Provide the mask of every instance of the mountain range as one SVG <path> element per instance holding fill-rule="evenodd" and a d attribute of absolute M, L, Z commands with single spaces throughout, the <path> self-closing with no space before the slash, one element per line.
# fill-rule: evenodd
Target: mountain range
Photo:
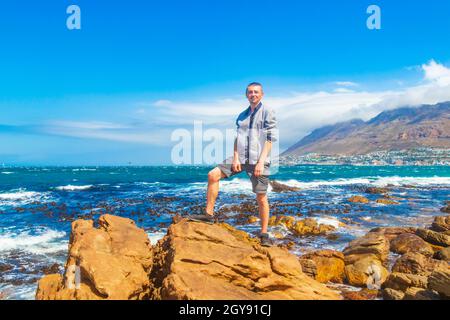
<path fill-rule="evenodd" d="M 325 155 L 352 155 L 365 154 L 377 151 L 384 151 L 405 150 L 423 147 L 440 148 L 450 148 L 450 102 L 444 102 L 433 105 L 422 105 L 415 107 L 403 107 L 383 112 L 368 121 L 364 121 L 360 119 L 355 119 L 326 126 L 316 129 L 286 150 L 281 156 L 294 155 L 304 155 L 310 153 L 315 153 Z"/>

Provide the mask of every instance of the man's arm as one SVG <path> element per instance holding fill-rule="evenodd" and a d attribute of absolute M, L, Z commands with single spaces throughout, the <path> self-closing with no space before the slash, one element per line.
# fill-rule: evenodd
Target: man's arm
<path fill-rule="evenodd" d="M 265 162 L 272 149 L 272 142 L 277 140 L 276 134 L 277 122 L 274 112 L 271 110 L 269 111 L 264 121 L 264 128 L 265 142 L 256 166 L 255 167 L 255 176 L 259 176 L 263 174 Z"/>
<path fill-rule="evenodd" d="M 232 167 L 232 171 L 237 172 L 239 172 L 243 169 L 241 169 L 241 164 L 239 160 L 239 156 L 237 148 L 237 137 L 234 142 L 234 151 Z"/>
<path fill-rule="evenodd" d="M 258 161 L 255 167 L 255 176 L 257 176 L 257 177 L 263 174 L 264 166 L 266 159 L 272 148 L 272 141 L 265 140 L 264 146 Z"/>

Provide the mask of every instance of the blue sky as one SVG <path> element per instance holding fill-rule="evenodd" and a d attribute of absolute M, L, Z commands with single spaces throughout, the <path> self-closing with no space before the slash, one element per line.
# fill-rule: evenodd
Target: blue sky
<path fill-rule="evenodd" d="M 339 1 L 165 1 L 117 0 L 27 1 L 18 0 L 2 3 L 0 14 L 0 163 L 20 165 L 37 164 L 85 165 L 116 164 L 170 164 L 170 153 L 174 143 L 170 141 L 170 133 L 177 128 L 192 129 L 193 120 L 203 121 L 206 127 L 223 129 L 231 127 L 236 113 L 247 106 L 242 94 L 247 82 L 256 81 L 264 82 L 267 102 L 273 105 L 279 115 L 281 149 L 286 148 L 316 127 L 357 116 L 367 120 L 378 112 L 405 104 L 432 103 L 447 99 L 450 59 L 450 44 L 447 39 L 450 32 L 450 1 L 353 0 Z M 66 9 L 71 3 L 81 7 L 82 29 L 70 31 L 66 27 Z M 366 26 L 366 9 L 371 3 L 381 7 L 382 30 L 368 30 Z"/>

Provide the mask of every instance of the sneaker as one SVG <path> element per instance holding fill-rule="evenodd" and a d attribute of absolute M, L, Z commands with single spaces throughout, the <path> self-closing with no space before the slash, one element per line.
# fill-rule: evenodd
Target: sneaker
<path fill-rule="evenodd" d="M 260 237 L 260 240 L 261 246 L 268 247 L 272 246 L 272 242 L 270 238 L 268 233 L 261 233 L 259 237 Z"/>
<path fill-rule="evenodd" d="M 192 221 L 201 222 L 205 222 L 213 224 L 215 222 L 215 218 L 213 215 L 207 214 L 205 210 L 203 209 L 201 214 L 193 214 L 188 216 L 188 219 Z"/>

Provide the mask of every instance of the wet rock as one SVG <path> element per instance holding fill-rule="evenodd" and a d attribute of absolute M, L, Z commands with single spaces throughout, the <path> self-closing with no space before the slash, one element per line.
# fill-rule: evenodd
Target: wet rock
<path fill-rule="evenodd" d="M 395 201 L 389 199 L 383 198 L 381 198 L 376 200 L 376 203 L 387 205 L 398 205 L 399 203 Z"/>
<path fill-rule="evenodd" d="M 369 200 L 366 198 L 362 196 L 353 196 L 349 198 L 348 201 L 352 203 L 362 203 L 366 204 L 369 203 Z"/>
<path fill-rule="evenodd" d="M 446 213 L 450 213 L 450 205 L 448 205 L 442 208 L 441 209 L 440 211 Z"/>
<path fill-rule="evenodd" d="M 58 273 L 60 268 L 59 264 L 56 263 L 50 266 L 46 267 L 45 267 L 41 270 L 45 275 L 54 274 Z"/>
<path fill-rule="evenodd" d="M 368 187 L 367 189 L 366 187 L 365 193 L 372 194 L 386 194 L 390 191 L 389 190 L 388 188 L 374 187 Z"/>
<path fill-rule="evenodd" d="M 272 216 L 269 220 L 269 226 L 283 225 L 289 230 L 298 236 L 324 235 L 329 232 L 335 230 L 334 226 L 323 224 L 319 224 L 315 219 L 309 218 L 297 220 L 292 216 Z"/>
<path fill-rule="evenodd" d="M 447 270 L 438 271 L 434 271 L 430 276 L 428 279 L 428 288 L 436 291 L 444 297 L 444 298 L 449 299 L 450 297 L 450 270 L 448 267 Z"/>
<path fill-rule="evenodd" d="M 339 294 L 304 274 L 298 258 L 284 249 L 277 247 L 264 248 L 260 246 L 258 241 L 249 237 L 245 232 L 239 231 L 226 224 L 216 224 L 212 225 L 184 220 L 170 226 L 167 235 L 154 247 L 154 265 L 150 276 L 153 287 L 151 299 L 233 299 L 237 300 L 260 299 L 340 299 Z"/>
<path fill-rule="evenodd" d="M 448 268 L 448 263 L 428 257 L 416 252 L 408 252 L 400 257 L 395 263 L 392 268 L 392 272 L 405 273 L 413 274 L 418 275 L 428 275 L 432 272 L 436 270 L 444 270 Z"/>
<path fill-rule="evenodd" d="M 273 192 L 281 193 L 282 192 L 295 192 L 300 191 L 300 188 L 289 186 L 278 182 L 274 180 L 271 180 L 270 183 Z"/>
<path fill-rule="evenodd" d="M 328 282 L 343 283 L 344 277 L 345 277 L 344 270 L 345 265 L 344 262 L 344 255 L 340 252 L 332 250 L 319 250 L 303 255 L 300 259 L 312 260 L 315 265 L 315 274 L 314 278 L 318 281 L 324 283 Z"/>
<path fill-rule="evenodd" d="M 149 295 L 150 286 L 148 274 L 152 265 L 152 253 L 148 237 L 144 230 L 137 228 L 132 220 L 110 215 L 104 215 L 99 218 L 99 229 L 95 228 L 92 220 L 78 220 L 73 223 L 69 247 L 69 256 L 65 268 L 65 276 L 55 275 L 44 276 L 39 282 L 36 297 L 38 300 L 58 299 L 142 299 Z M 80 274 L 80 282 L 75 281 Z M 76 288 L 75 284 L 80 285 Z"/>
<path fill-rule="evenodd" d="M 450 216 L 438 216 L 436 217 L 435 218 L 433 224 L 432 222 L 431 230 L 438 232 L 442 232 L 448 234 L 446 233 L 450 232 Z"/>
<path fill-rule="evenodd" d="M 390 250 L 395 253 L 399 254 L 403 254 L 409 252 L 417 252 L 422 254 L 426 256 L 433 256 L 434 252 L 431 246 L 421 238 L 417 235 L 408 233 L 405 233 L 398 236 L 390 241 Z"/>
<path fill-rule="evenodd" d="M 444 233 L 439 233 L 435 231 L 424 229 L 419 228 L 418 230 L 417 228 L 416 235 L 417 235 L 426 241 L 432 244 L 440 246 L 446 247 L 450 246 L 450 235 L 442 234 Z"/>
<path fill-rule="evenodd" d="M 13 269 L 14 267 L 14 266 L 7 264 L 5 264 L 1 263 L 0 266 L 0 272 L 2 273 L 7 272 Z"/>

